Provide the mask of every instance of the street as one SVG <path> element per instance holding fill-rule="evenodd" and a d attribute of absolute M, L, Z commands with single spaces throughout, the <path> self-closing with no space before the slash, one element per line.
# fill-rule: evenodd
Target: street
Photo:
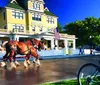
<path fill-rule="evenodd" d="M 31 65 L 27 68 L 24 68 L 23 63 L 23 61 L 18 61 L 22 64 L 20 66 L 15 69 L 11 69 L 9 65 L 9 63 L 8 63 L 6 68 L 0 68 L 0 85 L 38 85 L 42 83 L 50 82 L 59 81 L 57 80 L 67 79 L 76 78 L 77 74 L 78 71 L 81 66 L 86 63 L 90 62 L 98 64 L 98 62 L 96 61 L 100 60 L 100 56 L 92 56 L 88 57 L 73 58 L 59 59 L 55 59 L 51 60 L 53 59 L 47 60 L 40 60 L 41 64 L 41 65 L 42 66 L 37 68 L 31 61 Z"/>

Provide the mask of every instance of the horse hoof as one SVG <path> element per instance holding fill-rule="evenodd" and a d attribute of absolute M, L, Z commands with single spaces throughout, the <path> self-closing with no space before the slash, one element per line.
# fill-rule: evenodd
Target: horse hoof
<path fill-rule="evenodd" d="M 24 62 L 24 67 L 27 68 L 28 66 L 29 65 L 25 62 L 27 61 Z"/>
<path fill-rule="evenodd" d="M 31 64 L 29 60 L 28 59 L 27 63 L 29 66 Z"/>
<path fill-rule="evenodd" d="M 34 60 L 33 63 L 36 63 Z"/>
<path fill-rule="evenodd" d="M 15 61 L 15 65 L 18 66 L 20 66 L 20 62 L 19 64 L 17 61 Z"/>
<path fill-rule="evenodd" d="M 0 66 L 2 67 L 6 66 L 6 63 L 5 62 L 1 62 L 1 65 Z"/>
<path fill-rule="evenodd" d="M 11 64 L 11 68 L 16 68 L 16 66 L 12 61 Z"/>
<path fill-rule="evenodd" d="M 40 67 L 41 66 L 37 64 L 36 67 Z"/>
<path fill-rule="evenodd" d="M 29 68 L 26 66 L 24 66 L 24 68 Z"/>
<path fill-rule="evenodd" d="M 12 66 L 14 67 L 10 67 L 16 69 L 16 66 Z"/>
<path fill-rule="evenodd" d="M 21 65 L 20 64 L 16 64 L 17 67 Z"/>

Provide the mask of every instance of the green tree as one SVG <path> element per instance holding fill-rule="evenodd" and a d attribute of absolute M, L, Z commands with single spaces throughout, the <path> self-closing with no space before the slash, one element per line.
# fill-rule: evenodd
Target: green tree
<path fill-rule="evenodd" d="M 62 27 L 58 22 L 57 27 L 59 32 L 62 32 Z"/>
<path fill-rule="evenodd" d="M 65 33 L 64 29 L 63 31 L 63 26 L 61 26 L 58 22 L 57 26 L 59 34 L 60 33 Z"/>
<path fill-rule="evenodd" d="M 100 17 L 99 19 L 92 17 L 87 17 L 89 18 L 85 18 L 85 20 L 80 21 L 76 21 L 65 25 L 64 27 L 66 31 L 66 33 L 75 35 L 78 39 L 77 40 L 77 44 L 76 42 L 77 46 L 84 45 L 86 45 L 90 43 L 91 42 L 96 44 L 97 46 L 100 42 Z"/>

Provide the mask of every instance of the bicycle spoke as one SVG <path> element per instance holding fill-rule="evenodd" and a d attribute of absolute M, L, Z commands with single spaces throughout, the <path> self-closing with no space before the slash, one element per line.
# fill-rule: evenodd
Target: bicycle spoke
<path fill-rule="evenodd" d="M 100 84 L 100 82 L 98 78 L 98 73 L 99 73 L 96 65 L 92 64 L 88 63 L 90 64 L 86 64 L 80 68 L 78 75 L 78 81 L 79 85 L 100 85 L 99 82 Z"/>

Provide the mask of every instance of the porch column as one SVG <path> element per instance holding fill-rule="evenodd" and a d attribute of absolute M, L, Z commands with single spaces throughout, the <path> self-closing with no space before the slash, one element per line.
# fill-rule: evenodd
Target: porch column
<path fill-rule="evenodd" d="M 19 36 L 15 36 L 14 40 L 20 41 L 19 40 Z"/>
<path fill-rule="evenodd" d="M 76 47 L 76 43 L 74 39 L 73 41 L 73 48 L 75 51 Z"/>
<path fill-rule="evenodd" d="M 54 49 L 54 39 L 51 39 L 51 49 Z"/>
<path fill-rule="evenodd" d="M 58 48 L 58 40 L 55 40 L 55 46 L 56 44 Z"/>
<path fill-rule="evenodd" d="M 68 54 L 68 40 L 66 38 L 64 41 L 65 49 L 64 53 L 67 54 Z"/>

